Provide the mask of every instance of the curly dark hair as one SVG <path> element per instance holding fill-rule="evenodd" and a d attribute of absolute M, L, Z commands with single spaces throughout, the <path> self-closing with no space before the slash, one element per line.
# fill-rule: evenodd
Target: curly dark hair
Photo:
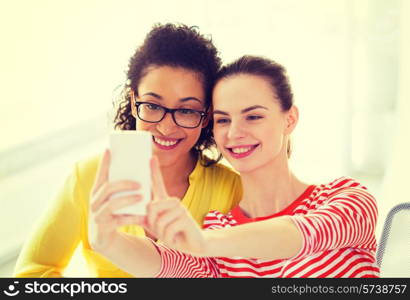
<path fill-rule="evenodd" d="M 127 76 L 127 81 L 122 90 L 118 99 L 114 99 L 113 103 L 117 108 L 114 120 L 114 128 L 124 130 L 136 130 L 136 121 L 132 114 L 131 108 L 130 93 L 131 89 L 138 97 L 138 87 L 141 80 L 147 73 L 150 67 L 158 67 L 162 66 L 179 67 L 196 72 L 202 80 L 205 93 L 205 109 L 208 110 L 211 106 L 211 99 L 212 89 L 215 81 L 216 75 L 221 66 L 221 60 L 211 38 L 207 38 L 200 34 L 197 27 L 192 27 L 182 24 L 176 24 L 169 23 L 165 24 L 155 24 L 152 29 L 147 35 L 143 43 L 136 51 L 129 61 Z M 193 147 L 192 152 L 199 155 L 204 165 L 208 166 L 220 160 L 221 156 L 214 160 L 206 159 L 203 151 L 212 149 L 215 145 L 215 143 L 212 131 L 213 127 L 213 123 L 211 119 L 205 128 L 202 129 L 200 136 L 197 142 Z M 115 105 L 115 101 L 120 103 Z"/>
<path fill-rule="evenodd" d="M 231 63 L 221 68 L 217 75 L 216 81 L 236 75 L 243 74 L 247 74 L 259 76 L 266 79 L 271 86 L 274 93 L 277 97 L 280 105 L 283 112 L 290 110 L 294 102 L 293 95 L 286 69 L 278 63 L 265 57 L 245 55 Z M 289 138 L 287 146 L 287 153 L 288 159 L 291 155 L 291 143 Z"/>

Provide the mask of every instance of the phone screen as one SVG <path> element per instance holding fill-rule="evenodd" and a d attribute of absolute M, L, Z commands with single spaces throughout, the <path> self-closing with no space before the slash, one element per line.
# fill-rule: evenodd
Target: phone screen
<path fill-rule="evenodd" d="M 143 131 L 129 130 L 127 131 L 115 131 L 110 134 L 109 143 L 111 154 L 111 161 L 109 171 L 109 181 L 128 180 L 132 180 L 138 182 L 141 186 L 140 190 L 136 191 L 126 191 L 112 195 L 112 198 L 137 193 L 142 195 L 142 201 L 116 211 L 119 214 L 125 214 L 146 215 L 146 204 L 150 201 L 151 193 L 151 180 L 150 161 L 152 154 L 152 136 L 149 132 Z"/>

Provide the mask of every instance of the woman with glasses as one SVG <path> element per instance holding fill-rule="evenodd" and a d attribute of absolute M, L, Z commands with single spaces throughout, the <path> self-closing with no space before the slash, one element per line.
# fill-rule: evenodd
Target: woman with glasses
<path fill-rule="evenodd" d="M 115 118 L 115 128 L 122 130 L 145 130 L 152 134 L 153 154 L 157 157 L 167 191 L 170 196 L 177 197 L 192 215 L 198 224 L 202 224 L 203 218 L 209 211 L 216 209 L 227 213 L 240 199 L 241 191 L 240 179 L 237 174 L 228 168 L 207 157 L 204 153 L 214 146 L 209 110 L 211 99 L 211 91 L 220 62 L 217 51 L 211 41 L 203 37 L 196 29 L 181 25 L 166 24 L 155 26 L 148 34 L 144 42 L 130 59 L 127 80 Z M 73 171 L 61 189 L 52 206 L 41 220 L 38 227 L 27 241 L 19 257 L 15 270 L 15 276 L 24 277 L 61 277 L 78 244 L 82 242 L 82 250 L 91 272 L 91 276 L 102 277 L 128 277 L 131 276 L 92 250 L 90 243 L 95 243 L 95 237 L 88 235 L 88 228 L 93 216 L 89 209 L 89 203 L 98 202 L 106 203 L 112 193 L 138 188 L 133 182 L 122 181 L 101 183 L 96 181 L 96 175 L 101 156 L 77 163 Z M 155 236 L 145 232 L 142 227 L 134 225 L 124 225 L 119 230 L 131 236 L 148 236 L 155 241 Z M 111 216 L 116 226 L 106 229 L 107 236 L 117 230 L 118 220 Z M 126 201 L 136 201 L 135 197 L 128 197 Z"/>
<path fill-rule="evenodd" d="M 288 162 L 290 154 L 289 137 L 298 123 L 298 110 L 293 104 L 293 97 L 285 70 L 281 65 L 264 58 L 246 56 L 223 68 L 219 74 L 213 93 L 214 136 L 219 150 L 240 174 L 243 186 L 243 196 L 239 204 L 227 214 L 217 210 L 208 213 L 204 218 L 203 231 L 176 198 L 168 196 L 157 161 L 152 161 L 155 200 L 148 205 L 147 218 L 122 216 L 120 221 L 142 224 L 156 235 L 162 243 L 156 243 L 146 238 L 134 238 L 116 232 L 108 238 L 114 242 L 108 249 L 95 244 L 97 251 L 132 274 L 149 277 L 358 277 L 379 277 L 379 269 L 375 257 L 376 244 L 375 231 L 377 216 L 377 205 L 374 198 L 363 185 L 351 178 L 343 177 L 321 184 L 308 184 L 298 179 L 289 167 Z M 102 240 L 108 236 L 100 229 L 110 226 L 109 221 L 104 215 L 109 215 L 112 208 L 117 209 L 129 205 L 124 201 L 108 201 L 104 209 L 100 209 L 102 203 L 93 202 L 94 219 L 99 225 L 98 234 Z M 103 160 L 99 177 L 105 177 L 110 157 L 108 151 Z M 320 136 L 316 135 L 316 144 L 321 145 Z"/>

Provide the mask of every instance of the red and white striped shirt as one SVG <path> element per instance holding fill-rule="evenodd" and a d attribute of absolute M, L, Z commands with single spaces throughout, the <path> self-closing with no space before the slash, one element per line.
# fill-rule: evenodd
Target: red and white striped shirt
<path fill-rule="evenodd" d="M 376 201 L 366 188 L 352 178 L 342 177 L 330 183 L 310 187 L 297 199 L 282 211 L 270 216 L 252 219 L 245 216 L 238 206 L 226 215 L 216 211 L 209 212 L 204 219 L 204 229 L 217 229 L 287 215 L 291 217 L 303 235 L 303 245 L 301 251 L 295 256 L 289 259 L 269 260 L 235 257 L 228 258 L 222 257 L 197 257 L 174 250 L 163 245 L 155 245 L 161 256 L 162 265 L 157 277 L 271 277 L 279 278 L 288 277 L 379 277 L 379 268 L 375 259 L 376 242 L 374 230 L 376 225 L 377 213 Z"/>

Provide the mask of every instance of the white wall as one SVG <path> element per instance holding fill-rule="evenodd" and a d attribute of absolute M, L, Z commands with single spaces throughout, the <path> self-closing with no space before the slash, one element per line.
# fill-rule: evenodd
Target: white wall
<path fill-rule="evenodd" d="M 382 196 L 384 201 L 380 201 L 379 205 L 380 213 L 380 219 L 383 220 L 386 216 L 387 212 L 394 206 L 403 202 L 410 202 L 407 188 L 409 183 L 410 161 L 410 103 L 410 88 L 409 84 L 410 74 L 410 1 L 402 1 L 402 15 L 400 20 L 402 29 L 401 34 L 400 50 L 399 63 L 400 61 L 398 92 L 397 117 L 394 123 L 394 127 L 391 133 L 393 140 L 393 147 L 390 155 L 387 157 L 388 163 L 382 188 Z"/>
<path fill-rule="evenodd" d="M 317 0 L 267 1 L 157 1 L 153 3 L 134 1 L 17 1 L 2 2 L 0 20 L 3 39 L 1 60 L 0 97 L 1 104 L 0 119 L 1 130 L 0 151 L 10 147 L 90 118 L 108 109 L 113 89 L 122 82 L 128 59 L 154 22 L 176 21 L 199 26 L 203 33 L 212 35 L 226 62 L 245 54 L 266 55 L 285 65 L 289 72 L 296 96 L 296 101 L 301 110 L 301 123 L 295 135 L 296 154 L 300 149 L 311 154 L 316 170 L 326 170 L 330 162 L 334 167 L 329 176 L 344 173 L 345 132 L 343 122 L 349 113 L 344 104 L 349 102 L 350 52 L 349 13 L 348 0 L 337 0 L 331 1 Z M 332 148 L 318 147 L 310 141 L 317 131 Z M 317 118 L 317 111 L 327 112 Z M 306 157 L 303 153 L 301 162 L 306 162 Z M 308 172 L 305 176 L 319 177 Z M 301 168 L 303 174 L 309 168 Z M 333 117 L 337 110 L 338 118 Z"/>

